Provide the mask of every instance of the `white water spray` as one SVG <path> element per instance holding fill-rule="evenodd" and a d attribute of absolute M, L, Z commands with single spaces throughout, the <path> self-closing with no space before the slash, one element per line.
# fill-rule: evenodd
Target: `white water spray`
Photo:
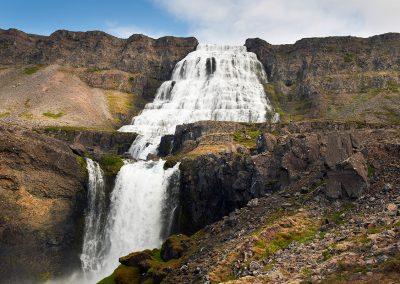
<path fill-rule="evenodd" d="M 177 125 L 192 122 L 204 120 L 212 120 L 246 122 L 262 122 L 266 120 L 266 116 L 272 109 L 264 92 L 262 83 L 266 82 L 266 76 L 262 65 L 257 59 L 255 54 L 247 52 L 245 47 L 199 45 L 197 50 L 189 54 L 175 66 L 171 80 L 163 83 L 157 92 L 155 100 L 147 105 L 140 115 L 134 118 L 131 125 L 124 126 L 119 130 L 126 132 L 135 132 L 139 134 L 129 150 L 134 158 L 145 160 L 149 153 L 155 153 L 162 136 L 166 134 L 173 134 Z M 170 180 L 179 173 L 178 165 L 171 169 L 163 170 L 165 161 L 141 161 L 124 165 L 117 176 L 115 187 L 111 197 L 110 211 L 105 233 L 105 243 L 107 247 L 107 252 L 95 260 L 95 267 L 102 267 L 100 272 L 96 271 L 98 279 L 108 276 L 118 264 L 118 258 L 131 252 L 148 248 L 158 247 L 162 241 L 162 220 L 172 218 L 163 218 L 162 213 L 168 207 L 172 212 L 176 206 L 165 206 L 166 194 Z"/>
<path fill-rule="evenodd" d="M 119 131 L 130 132 L 135 132 L 140 134 L 131 147 L 131 154 L 136 158 L 145 159 L 149 153 L 155 153 L 162 136 L 174 133 L 176 125 L 204 120 L 232 121 L 243 122 L 265 122 L 267 112 L 272 112 L 272 108 L 265 94 L 262 83 L 267 81 L 264 69 L 254 53 L 247 52 L 245 46 L 227 46 L 199 45 L 196 51 L 189 54 L 175 66 L 171 80 L 164 82 L 158 90 L 153 102 L 148 104 L 139 116 L 134 118 L 131 125 L 123 126 Z"/>
<path fill-rule="evenodd" d="M 101 270 L 101 266 L 98 261 L 104 253 L 104 236 L 102 233 L 104 220 L 105 222 L 106 199 L 104 179 L 104 175 L 98 163 L 86 157 L 86 159 L 89 183 L 88 184 L 88 204 L 85 219 L 85 230 L 82 253 L 81 256 L 82 269 L 85 274 L 88 273 L 90 274 L 97 273 Z M 90 275 L 86 276 L 90 278 Z"/>

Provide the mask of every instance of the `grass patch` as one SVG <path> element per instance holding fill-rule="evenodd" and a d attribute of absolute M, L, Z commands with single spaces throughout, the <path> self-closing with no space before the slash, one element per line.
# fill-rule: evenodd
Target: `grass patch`
<path fill-rule="evenodd" d="M 89 67 L 91 68 L 87 68 L 87 72 L 94 73 L 102 71 L 103 70 L 97 67 Z"/>
<path fill-rule="evenodd" d="M 80 169 L 83 174 L 85 175 L 89 174 L 87 172 L 87 167 L 86 160 L 82 157 L 80 156 L 76 156 L 76 159 Z"/>
<path fill-rule="evenodd" d="M 39 71 L 42 66 L 40 65 L 34 65 L 36 66 L 32 66 L 24 68 L 23 71 L 24 74 L 29 75 L 35 74 L 38 70 Z"/>
<path fill-rule="evenodd" d="M 42 115 L 53 119 L 57 119 L 63 116 L 64 116 L 64 112 L 53 113 L 49 111 L 46 112 Z"/>
<path fill-rule="evenodd" d="M 105 173 L 105 174 L 110 175 L 116 175 L 124 164 L 123 160 L 120 156 L 112 154 L 106 154 L 101 157 L 100 162 L 101 167 Z"/>
<path fill-rule="evenodd" d="M 9 116 L 10 114 L 10 112 L 0 112 L 0 118 L 4 118 Z"/>
<path fill-rule="evenodd" d="M 375 168 L 371 165 L 369 163 L 367 167 L 368 171 L 368 177 L 370 178 L 374 176 L 375 170 Z"/>
<path fill-rule="evenodd" d="M 355 60 L 355 55 L 351 53 L 347 53 L 343 56 L 344 62 L 349 63 L 354 62 Z"/>
<path fill-rule="evenodd" d="M 238 131 L 233 134 L 233 140 L 239 144 L 240 144 L 245 147 L 251 149 L 255 149 L 256 147 L 256 143 L 258 138 L 261 134 L 261 131 L 257 129 L 251 129 L 253 130 Z"/>

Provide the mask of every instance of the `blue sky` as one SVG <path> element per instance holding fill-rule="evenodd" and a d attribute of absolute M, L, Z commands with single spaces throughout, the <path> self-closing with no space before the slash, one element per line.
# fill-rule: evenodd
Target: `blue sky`
<path fill-rule="evenodd" d="M 97 30 L 109 31 L 120 36 L 124 35 L 124 31 L 129 32 L 145 32 L 156 35 L 170 34 L 181 36 L 188 34 L 187 26 L 172 15 L 167 13 L 153 2 L 144 0 L 116 0 L 112 1 L 108 0 L 38 0 L 0 0 L 0 28 L 7 29 L 13 27 L 31 33 L 48 35 L 58 29 L 65 29 L 78 31 Z"/>
<path fill-rule="evenodd" d="M 125 38 L 134 33 L 141 33 L 154 37 L 167 35 L 184 36 L 196 36 L 200 42 L 209 43 L 243 44 L 247 37 L 260 37 L 273 44 L 292 43 L 301 38 L 337 35 L 349 35 L 366 37 L 387 32 L 400 32 L 400 0 L 113 0 L 63 0 L 0 0 L 0 28 L 7 29 L 13 27 L 27 32 L 47 35 L 58 29 L 65 29 L 78 31 L 101 30 Z"/>

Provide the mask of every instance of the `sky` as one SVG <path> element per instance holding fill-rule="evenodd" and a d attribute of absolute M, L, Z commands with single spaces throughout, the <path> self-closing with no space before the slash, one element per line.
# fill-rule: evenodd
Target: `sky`
<path fill-rule="evenodd" d="M 69 0 L 0 0 L 0 29 L 16 28 L 31 33 L 47 35 L 59 29 L 66 29 L 76 31 L 101 30 L 119 37 L 126 38 L 135 33 L 141 33 L 156 38 L 166 35 L 183 36 L 195 36 L 201 43 L 234 44 L 242 45 L 247 38 L 259 37 L 273 44 L 293 43 L 303 37 L 340 36 L 350 35 L 366 37 L 387 32 L 400 32 L 400 0 L 209 0 Z"/>

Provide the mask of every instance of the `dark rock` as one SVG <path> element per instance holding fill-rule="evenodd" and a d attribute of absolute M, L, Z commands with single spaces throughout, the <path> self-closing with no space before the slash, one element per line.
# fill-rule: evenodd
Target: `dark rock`
<path fill-rule="evenodd" d="M 86 149 L 82 144 L 78 143 L 74 143 L 74 144 L 69 145 L 70 149 L 76 154 L 80 156 L 84 157 L 86 152 Z"/>
<path fill-rule="evenodd" d="M 0 126 L 0 202 L 1 206 L 0 215 L 0 273 L 1 277 L 11 283 L 36 283 L 42 274 L 50 274 L 54 277 L 67 275 L 80 268 L 80 258 L 84 219 L 84 210 L 86 203 L 86 166 L 83 159 L 73 153 L 68 144 L 50 137 L 25 130 Z"/>
<path fill-rule="evenodd" d="M 257 170 L 252 160 L 249 156 L 233 154 L 217 155 L 212 154 L 199 157 L 193 160 L 183 160 L 180 166 L 181 173 L 180 192 L 180 212 L 179 216 L 181 230 L 186 233 L 192 233 L 208 224 L 220 219 L 234 210 L 246 205 L 251 199 L 262 196 L 266 193 L 266 189 L 262 181 L 257 174 Z"/>
<path fill-rule="evenodd" d="M 344 197 L 357 198 L 361 196 L 369 186 L 369 182 L 368 182 L 366 161 L 361 153 L 356 153 L 351 156 L 345 160 L 337 164 L 335 170 L 329 171 L 328 174 L 328 180 L 325 193 L 330 198 L 337 198 Z"/>

